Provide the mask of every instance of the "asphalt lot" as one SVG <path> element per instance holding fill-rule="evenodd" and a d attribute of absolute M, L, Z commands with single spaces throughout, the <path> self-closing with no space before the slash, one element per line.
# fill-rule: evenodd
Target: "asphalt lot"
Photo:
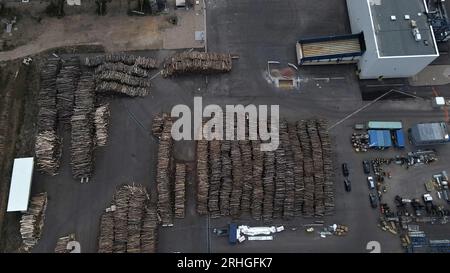
<path fill-rule="evenodd" d="M 96 151 L 96 164 L 94 176 L 89 184 L 81 184 L 71 178 L 69 162 L 69 136 L 65 137 L 62 167 L 58 176 L 50 177 L 36 174 L 32 192 L 48 191 L 49 202 L 42 239 L 35 248 L 34 252 L 52 252 L 58 237 L 74 232 L 81 243 L 82 252 L 96 252 L 100 214 L 108 205 L 117 186 L 123 183 L 140 183 L 146 185 L 154 198 L 155 194 L 154 180 L 156 172 L 157 141 L 149 134 L 153 115 L 162 111 L 168 111 L 177 103 L 192 105 L 194 95 L 202 95 L 204 104 L 249 104 L 280 105 L 281 115 L 291 121 L 316 117 L 326 118 L 333 124 L 363 105 L 354 66 L 349 65 L 300 68 L 299 76 L 304 80 L 298 90 L 280 90 L 267 83 L 264 77 L 267 61 L 295 62 L 295 41 L 302 36 L 314 36 L 350 33 L 344 0 L 324 0 L 314 3 L 304 0 L 279 0 L 242 1 L 207 0 L 207 22 L 208 50 L 212 52 L 228 52 L 239 55 L 240 59 L 235 61 L 232 72 L 226 75 L 183 77 L 173 80 L 165 80 L 159 77 L 154 79 L 152 95 L 144 98 L 118 98 L 112 99 L 110 136 L 108 146 Z M 367 184 L 361 168 L 361 160 L 377 154 L 355 154 L 351 149 L 350 137 L 354 123 L 369 120 L 403 120 L 407 126 L 417 121 L 441 120 L 445 117 L 442 111 L 432 109 L 428 101 L 419 100 L 385 101 L 376 104 L 332 129 L 331 133 L 335 147 L 335 167 L 338 174 L 336 184 L 336 215 L 324 219 L 327 224 L 346 224 L 350 229 L 348 236 L 320 238 L 318 234 L 305 234 L 303 226 L 318 219 L 300 219 L 275 224 L 284 224 L 286 231 L 276 235 L 273 242 L 248 242 L 235 246 L 230 246 L 225 238 L 214 237 L 211 233 L 211 228 L 222 227 L 232 220 L 227 218 L 210 219 L 196 215 L 194 193 L 196 184 L 191 173 L 188 178 L 186 219 L 176 221 L 173 228 L 160 228 L 158 251 L 163 252 L 368 252 L 365 247 L 369 241 L 380 241 L 382 252 L 401 252 L 399 238 L 377 228 L 378 212 L 369 206 Z M 443 146 L 438 148 L 443 159 L 434 165 L 428 174 L 424 171 L 405 172 L 404 177 L 420 174 L 429 178 L 434 172 L 434 168 L 441 170 L 450 156 L 450 146 Z M 177 143 L 174 154 L 177 160 L 190 161 L 194 159 L 194 143 Z M 346 193 L 342 184 L 339 166 L 344 161 L 351 165 L 352 193 Z M 238 223 L 261 226 L 262 222 L 248 221 L 243 217 Z M 157 54 L 152 51 L 141 54 Z"/>

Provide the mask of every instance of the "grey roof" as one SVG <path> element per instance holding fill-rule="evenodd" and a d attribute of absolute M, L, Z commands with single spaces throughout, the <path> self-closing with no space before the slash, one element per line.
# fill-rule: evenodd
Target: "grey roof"
<path fill-rule="evenodd" d="M 425 7 L 422 0 L 368 0 L 370 5 L 380 56 L 394 56 L 417 55 L 431 55 L 436 54 L 435 44 L 425 12 Z M 412 33 L 411 20 L 415 21 L 422 37 L 422 41 L 416 41 Z M 396 20 L 392 22 L 391 17 L 392 15 L 396 16 Z M 405 15 L 410 15 L 410 20 L 405 20 Z M 427 40 L 428 45 L 424 44 Z"/>
<path fill-rule="evenodd" d="M 415 140 L 419 142 L 428 142 L 441 141 L 445 140 L 446 136 L 447 134 L 448 136 L 448 131 L 447 127 L 445 123 L 423 123 L 419 124 L 416 124 L 416 125 L 412 127 L 412 133 Z"/>

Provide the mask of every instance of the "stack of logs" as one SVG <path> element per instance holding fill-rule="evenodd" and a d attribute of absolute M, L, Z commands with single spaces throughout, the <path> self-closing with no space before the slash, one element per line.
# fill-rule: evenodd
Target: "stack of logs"
<path fill-rule="evenodd" d="M 39 109 L 37 119 L 38 135 L 36 139 L 35 146 L 36 159 L 38 170 L 53 175 L 57 174 L 61 154 L 60 151 L 60 142 L 56 133 L 57 111 L 57 100 L 56 77 L 60 68 L 60 58 L 49 58 L 42 69 L 40 77 L 40 88 L 38 100 Z"/>
<path fill-rule="evenodd" d="M 78 57 L 72 57 L 63 61 L 61 69 L 56 80 L 57 96 L 57 108 L 58 120 L 63 123 L 69 122 L 73 112 L 74 98 L 74 93 L 75 93 L 80 75 L 80 62 Z"/>
<path fill-rule="evenodd" d="M 45 192 L 33 197 L 30 202 L 29 209 L 22 216 L 20 223 L 20 231 L 23 244 L 23 250 L 28 251 L 32 249 L 38 241 L 41 235 L 43 226 L 44 225 L 46 206 L 47 208 L 47 195 Z"/>
<path fill-rule="evenodd" d="M 165 60 L 162 72 L 162 76 L 165 77 L 190 73 L 222 73 L 231 71 L 232 67 L 232 58 L 230 54 L 210 53 L 191 51 L 193 52 L 186 52 L 178 53 L 170 57 Z"/>
<path fill-rule="evenodd" d="M 108 123 L 110 115 L 109 104 L 104 104 L 96 108 L 94 116 L 95 132 L 95 134 L 96 146 L 103 147 L 101 146 L 106 146 L 108 135 Z"/>
<path fill-rule="evenodd" d="M 82 183 L 88 182 L 93 170 L 93 157 L 94 141 L 93 137 L 94 129 L 93 123 L 94 99 L 92 74 L 87 73 L 83 73 L 80 78 L 77 91 L 75 94 L 74 111 L 71 120 L 71 161 L 73 178 L 80 179 Z"/>
<path fill-rule="evenodd" d="M 68 243 L 72 241 L 75 241 L 75 236 L 74 234 L 70 234 L 66 236 L 64 236 L 59 238 L 56 244 L 55 251 L 55 253 L 70 253 L 71 251 L 72 250 L 68 249 Z"/>
<path fill-rule="evenodd" d="M 173 186 L 172 175 L 173 171 L 172 146 L 173 142 L 171 132 L 173 120 L 167 116 L 164 120 L 162 131 L 159 140 L 158 157 L 156 181 L 158 198 L 157 205 L 158 212 L 161 217 L 162 225 L 165 226 L 173 226 L 173 191 L 174 187 Z"/>
<path fill-rule="evenodd" d="M 146 189 L 140 185 L 124 185 L 119 188 L 115 195 L 113 203 L 102 216 L 100 225 L 99 246 L 98 253 L 152 253 L 156 251 L 157 226 L 158 222 L 155 206 L 151 204 Z"/>
<path fill-rule="evenodd" d="M 230 215 L 235 218 L 250 213 L 254 219 L 259 220 L 270 221 L 274 218 L 280 218 L 289 219 L 300 216 L 309 217 L 318 217 L 334 214 L 334 184 L 331 141 L 327 129 L 326 120 L 302 120 L 293 125 L 284 120 L 280 120 L 279 131 L 280 142 L 277 150 L 262 152 L 259 147 L 264 143 L 259 140 L 220 141 L 216 140 L 211 141 L 201 140 L 197 141 L 197 211 L 201 214 L 209 213 L 211 217 L 225 216 Z"/>
<path fill-rule="evenodd" d="M 122 94 L 133 97 L 138 96 L 145 96 L 149 94 L 150 90 L 150 82 L 148 78 L 149 74 L 148 70 L 157 68 L 157 63 L 153 58 L 139 57 L 133 55 L 119 54 L 106 54 L 108 55 L 103 55 L 86 58 L 84 64 L 90 67 L 96 67 L 94 76 L 96 85 L 95 91 L 99 93 L 112 94 Z"/>

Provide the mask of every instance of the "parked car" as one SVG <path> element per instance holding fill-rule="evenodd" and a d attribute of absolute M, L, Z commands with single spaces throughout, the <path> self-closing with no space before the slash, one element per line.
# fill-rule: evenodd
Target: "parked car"
<path fill-rule="evenodd" d="M 363 165 L 363 169 L 365 174 L 370 174 L 370 171 L 371 169 L 369 161 L 365 160 L 362 161 Z"/>
<path fill-rule="evenodd" d="M 346 179 L 344 179 L 345 190 L 348 192 L 352 191 L 351 190 L 351 184 L 350 180 Z"/>
<path fill-rule="evenodd" d="M 342 170 L 344 177 L 348 177 L 349 176 L 349 172 L 348 168 L 347 163 L 343 163 L 342 166 Z"/>
<path fill-rule="evenodd" d="M 370 203 L 372 208 L 377 208 L 378 206 L 378 201 L 376 195 L 374 193 L 370 193 L 369 196 Z"/>
<path fill-rule="evenodd" d="M 370 189 L 375 189 L 375 182 L 373 177 L 372 176 L 368 176 L 367 178 L 368 184 Z"/>

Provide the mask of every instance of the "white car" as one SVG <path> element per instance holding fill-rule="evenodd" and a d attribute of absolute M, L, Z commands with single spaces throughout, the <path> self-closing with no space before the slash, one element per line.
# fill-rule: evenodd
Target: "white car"
<path fill-rule="evenodd" d="M 375 188 L 375 184 L 374 179 L 372 176 L 368 176 L 367 178 L 369 187 L 370 189 L 374 189 Z"/>

